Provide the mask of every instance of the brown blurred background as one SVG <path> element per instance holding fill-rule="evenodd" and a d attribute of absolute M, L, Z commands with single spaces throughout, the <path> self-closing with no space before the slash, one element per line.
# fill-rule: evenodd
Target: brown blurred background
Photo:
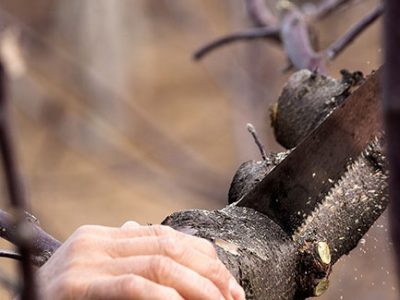
<path fill-rule="evenodd" d="M 274 142 L 268 119 L 268 106 L 276 100 L 282 86 L 289 75 L 281 72 L 286 64 L 285 54 L 278 47 L 263 41 L 234 45 L 214 52 L 201 63 L 191 62 L 191 55 L 195 49 L 214 37 L 250 26 L 242 0 L 204 0 L 200 1 L 170 0 L 84 0 L 0 0 L 1 52 L 8 65 L 14 130 L 17 141 L 21 165 L 33 211 L 48 232 L 63 241 L 81 224 L 100 224 L 117 227 L 129 219 L 145 223 L 158 223 L 174 211 L 192 208 L 219 208 L 225 205 L 230 180 L 239 164 L 246 160 L 260 158 L 257 150 L 245 128 L 247 122 L 254 123 L 264 139 L 268 152 L 282 149 Z M 398 299 L 386 219 L 382 217 L 356 249 L 335 266 L 330 289 L 321 299 Z M 336 77 L 340 69 L 360 70 L 367 73 L 381 65 L 380 24 L 375 24 L 329 67 L 331 74 Z M 321 47 L 325 47 L 377 4 L 377 0 L 365 0 L 340 10 L 317 27 L 321 37 Z M 8 293 L 2 292 L 0 299 L 9 299 Z M 10 271 L 10 262 L 0 264 Z"/>

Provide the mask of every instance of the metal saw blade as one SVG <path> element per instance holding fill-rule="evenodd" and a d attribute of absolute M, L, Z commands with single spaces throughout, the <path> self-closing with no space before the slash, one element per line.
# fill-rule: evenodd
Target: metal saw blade
<path fill-rule="evenodd" d="M 318 203 L 342 175 L 351 161 L 356 159 L 381 129 L 381 119 L 379 82 L 381 69 L 369 76 L 364 83 L 347 98 L 342 105 L 335 109 L 328 118 L 306 138 L 252 190 L 240 199 L 236 205 L 251 208 L 267 215 L 281 226 L 288 234 L 292 234 L 303 221 L 315 208 Z"/>

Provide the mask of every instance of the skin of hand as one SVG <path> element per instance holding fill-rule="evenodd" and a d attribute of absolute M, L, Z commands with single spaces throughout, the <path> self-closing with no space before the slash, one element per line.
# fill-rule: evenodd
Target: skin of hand
<path fill-rule="evenodd" d="M 234 278 L 218 258 L 215 250 L 211 243 L 205 240 L 178 232 L 169 227 L 159 225 L 145 226 L 129 221 L 119 228 L 85 225 L 76 230 L 42 267 L 37 271 L 42 299 L 124 299 L 179 300 L 183 299 L 204 300 L 209 299 L 234 300 L 245 299 L 245 294 Z"/>

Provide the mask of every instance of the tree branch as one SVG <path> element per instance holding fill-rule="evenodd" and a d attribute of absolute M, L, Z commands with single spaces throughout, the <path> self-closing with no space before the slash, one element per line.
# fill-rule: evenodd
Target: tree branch
<path fill-rule="evenodd" d="M 370 13 L 357 23 L 347 32 L 330 46 L 326 51 L 328 57 L 331 61 L 338 56 L 342 51 L 348 47 L 351 42 L 356 38 L 374 22 L 383 14 L 384 10 L 384 5 L 380 4 Z"/>
<path fill-rule="evenodd" d="M 207 44 L 196 51 L 193 56 L 194 60 L 199 60 L 212 51 L 223 46 L 229 45 L 234 42 L 243 41 L 247 41 L 256 39 L 267 38 L 280 43 L 279 31 L 277 28 L 263 27 L 261 28 L 256 28 L 245 31 L 233 33 L 216 39 Z"/>
<path fill-rule="evenodd" d="M 51 236 L 35 223 L 31 222 L 31 218 L 29 216 L 24 223 L 29 226 L 29 230 L 31 233 L 32 240 L 31 255 L 31 261 L 35 266 L 39 267 L 43 265 L 59 247 L 62 243 Z M 14 244 L 17 245 L 19 237 L 17 229 L 15 225 L 12 221 L 12 216 L 0 209 L 0 237 L 5 239 Z"/>
<path fill-rule="evenodd" d="M 281 26 L 280 27 L 281 36 L 283 47 L 287 54 L 291 62 L 296 69 L 307 69 L 313 71 L 317 71 L 321 73 L 326 73 L 327 71 L 326 63 L 325 59 L 321 53 L 316 52 L 312 44 L 312 39 L 310 33 L 310 28 L 303 13 L 294 5 L 290 5 L 289 7 L 283 9 L 280 13 Z"/>

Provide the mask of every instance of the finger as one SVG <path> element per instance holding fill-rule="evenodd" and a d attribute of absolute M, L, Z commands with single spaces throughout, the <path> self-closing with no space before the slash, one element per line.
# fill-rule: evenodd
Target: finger
<path fill-rule="evenodd" d="M 220 260 L 212 258 L 197 250 L 190 245 L 187 241 L 169 237 L 142 237 L 131 239 L 121 239 L 113 243 L 108 243 L 108 252 L 112 258 L 119 258 L 133 256 L 158 255 L 166 256 L 178 263 L 192 270 L 213 282 L 220 290 L 226 299 L 230 299 L 234 289 L 242 289 L 236 282 L 233 277 Z"/>
<path fill-rule="evenodd" d="M 184 299 L 203 300 L 211 300 L 209 299 L 223 300 L 224 298 L 222 294 L 216 286 L 211 281 L 192 270 L 179 264 L 173 260 L 167 257 L 159 255 L 154 256 L 139 256 L 114 259 L 109 266 L 111 274 L 118 275 L 134 274 L 145 278 L 156 283 L 169 287 L 177 291 Z M 231 297 L 226 299 L 232 299 Z"/>
<path fill-rule="evenodd" d="M 122 299 L 133 300 L 146 300 L 150 299 L 155 300 L 185 300 L 179 294 L 178 292 L 171 288 L 158 284 L 147 279 L 136 275 L 131 274 L 129 275 L 124 275 L 112 277 L 107 277 L 97 280 L 90 284 L 87 295 L 88 295 L 87 299 L 108 300 L 118 300 Z"/>
<path fill-rule="evenodd" d="M 123 231 L 115 232 L 114 233 L 113 237 L 128 238 L 151 237 L 151 236 L 158 237 L 171 237 L 185 242 L 191 245 L 192 247 L 210 257 L 217 258 L 217 254 L 215 249 L 212 244 L 208 241 L 204 239 L 197 237 L 185 234 L 175 230 L 170 227 L 161 225 L 152 225 L 150 226 L 139 226 L 127 228 Z"/>
<path fill-rule="evenodd" d="M 208 256 L 217 258 L 217 254 L 215 249 L 210 242 L 204 239 L 182 233 L 175 230 L 170 227 L 161 225 L 141 226 L 135 226 L 131 223 L 123 228 L 119 228 L 91 225 L 86 225 L 82 226 L 76 231 L 74 235 L 98 237 L 107 237 L 113 239 L 124 238 L 122 239 L 130 238 L 134 238 L 151 236 L 164 237 L 174 237 L 178 239 L 187 241 L 194 248 Z"/>

